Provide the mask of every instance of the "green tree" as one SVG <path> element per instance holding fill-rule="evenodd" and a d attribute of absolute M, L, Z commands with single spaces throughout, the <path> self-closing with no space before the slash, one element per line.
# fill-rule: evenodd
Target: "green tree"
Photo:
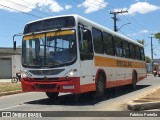
<path fill-rule="evenodd" d="M 143 40 L 138 40 L 137 38 L 137 42 L 138 42 L 143 45 L 144 45 L 144 40 L 142 39 Z"/>
<path fill-rule="evenodd" d="M 151 62 L 151 58 L 147 56 L 146 57 L 146 62 L 149 63 Z"/>
<path fill-rule="evenodd" d="M 155 34 L 154 33 L 155 38 L 159 40 L 160 40 L 160 32 L 159 32 Z"/>

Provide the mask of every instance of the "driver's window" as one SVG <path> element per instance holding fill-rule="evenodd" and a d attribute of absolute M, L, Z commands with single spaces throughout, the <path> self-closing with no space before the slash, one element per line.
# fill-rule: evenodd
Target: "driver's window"
<path fill-rule="evenodd" d="M 92 44 L 91 31 L 88 29 L 79 27 L 79 47 L 81 56 L 81 60 L 86 60 L 93 59 L 93 49 Z"/>

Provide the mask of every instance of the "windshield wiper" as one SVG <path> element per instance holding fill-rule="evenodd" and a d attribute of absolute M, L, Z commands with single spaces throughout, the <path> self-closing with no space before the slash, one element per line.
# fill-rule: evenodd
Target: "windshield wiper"
<path fill-rule="evenodd" d="M 55 32 L 54 36 L 55 38 L 54 40 L 58 39 L 57 38 L 58 37 L 56 37 L 59 32 L 63 30 L 59 29 L 57 29 Z"/>

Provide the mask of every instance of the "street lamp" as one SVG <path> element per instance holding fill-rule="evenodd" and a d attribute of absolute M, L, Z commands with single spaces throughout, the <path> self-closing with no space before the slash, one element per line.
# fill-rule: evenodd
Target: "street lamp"
<path fill-rule="evenodd" d="M 18 34 L 13 35 L 13 47 L 15 51 L 16 49 L 16 44 L 15 37 L 18 36 L 22 36 L 24 34 L 20 33 L 16 33 Z"/>
<path fill-rule="evenodd" d="M 117 31 L 118 31 L 123 27 L 126 25 L 130 24 L 132 23 L 125 23 L 127 24 L 123 24 Z"/>

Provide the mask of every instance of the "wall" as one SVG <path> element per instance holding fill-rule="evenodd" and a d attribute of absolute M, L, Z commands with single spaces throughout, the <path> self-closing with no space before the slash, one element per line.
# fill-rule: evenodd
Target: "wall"
<path fill-rule="evenodd" d="M 17 72 L 19 72 L 21 69 L 21 59 L 20 55 L 12 55 L 12 77 L 15 77 Z"/>

